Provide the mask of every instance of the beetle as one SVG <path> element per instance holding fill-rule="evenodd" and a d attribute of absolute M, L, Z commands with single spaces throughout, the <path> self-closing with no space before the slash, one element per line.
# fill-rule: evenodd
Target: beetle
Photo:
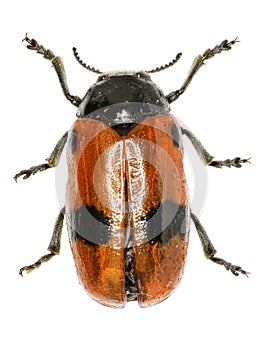
<path fill-rule="evenodd" d="M 68 178 L 65 207 L 60 210 L 48 249 L 49 253 L 43 256 L 34 263 L 21 268 L 19 273 L 30 272 L 59 253 L 63 221 L 66 216 L 70 244 L 79 279 L 90 296 L 98 302 L 106 306 L 120 308 L 124 307 L 127 301 L 137 300 L 141 307 L 157 304 L 166 299 L 173 291 L 181 279 L 185 262 L 189 237 L 190 219 L 194 223 L 202 244 L 205 256 L 212 261 L 223 266 L 235 275 L 249 274 L 240 267 L 216 256 L 216 251 L 205 230 L 195 214 L 191 212 L 183 166 L 183 152 L 182 135 L 188 137 L 204 164 L 218 168 L 226 166 L 239 168 L 250 160 L 238 157 L 224 160 L 216 160 L 206 150 L 193 133 L 182 127 L 170 112 L 170 104 L 179 98 L 187 88 L 196 72 L 201 68 L 206 60 L 224 51 L 229 50 L 237 42 L 237 38 L 231 41 L 225 40 L 195 58 L 186 79 L 181 88 L 165 95 L 151 79 L 150 74 L 161 71 L 175 64 L 182 57 L 180 52 L 169 64 L 146 71 L 118 71 L 105 73 L 88 65 L 81 60 L 76 48 L 72 48 L 75 58 L 86 69 L 99 75 L 96 83 L 91 86 L 83 98 L 69 94 L 63 60 L 26 35 L 23 40 L 27 42 L 27 48 L 35 51 L 51 62 L 58 76 L 64 96 L 77 108 L 77 119 L 69 131 L 62 136 L 45 163 L 21 171 L 14 176 L 16 181 L 21 175 L 24 180 L 37 173 L 56 166 L 65 145 L 67 144 Z"/>

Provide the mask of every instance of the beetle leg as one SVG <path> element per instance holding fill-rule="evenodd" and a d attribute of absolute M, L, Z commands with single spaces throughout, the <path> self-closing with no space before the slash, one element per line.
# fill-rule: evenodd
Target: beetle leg
<path fill-rule="evenodd" d="M 167 95 L 165 96 L 169 103 L 171 103 L 178 99 L 179 96 L 182 95 L 191 82 L 193 77 L 197 72 L 204 64 L 204 61 L 210 58 L 223 51 L 230 50 L 233 44 L 234 45 L 238 41 L 236 37 L 235 39 L 229 42 L 228 40 L 224 40 L 218 45 L 217 45 L 212 49 L 207 49 L 202 55 L 198 55 L 194 60 L 191 67 L 189 72 L 183 84 L 179 90 L 173 91 Z"/>
<path fill-rule="evenodd" d="M 64 66 L 63 61 L 59 56 L 55 56 L 55 55 L 51 50 L 47 49 L 46 49 L 41 45 L 34 39 L 30 39 L 26 34 L 25 38 L 22 40 L 28 43 L 27 47 L 28 49 L 36 51 L 38 53 L 43 55 L 43 57 L 51 61 L 52 64 L 56 71 L 62 89 L 65 96 L 73 105 L 78 106 L 80 105 L 81 99 L 77 96 L 71 95 L 68 88 L 66 75 Z"/>
<path fill-rule="evenodd" d="M 238 276 L 240 272 L 241 273 L 247 276 L 247 278 L 249 273 L 244 270 L 239 266 L 233 264 L 221 258 L 215 257 L 216 251 L 212 243 L 205 230 L 196 216 L 192 213 L 191 214 L 191 218 L 193 221 L 200 239 L 206 258 L 207 258 L 216 263 L 222 265 L 228 270 L 229 270 L 236 276 Z"/>
<path fill-rule="evenodd" d="M 62 152 L 64 147 L 67 140 L 68 132 L 66 132 L 60 139 L 56 145 L 54 149 L 48 158 L 46 159 L 47 163 L 44 163 L 39 165 L 33 166 L 26 170 L 22 170 L 14 176 L 15 181 L 17 181 L 18 177 L 22 176 L 24 174 L 23 179 L 28 179 L 31 175 L 35 175 L 37 172 L 46 170 L 53 167 L 56 167 L 59 161 Z"/>
<path fill-rule="evenodd" d="M 186 129 L 182 128 L 181 127 L 182 134 L 187 136 L 193 145 L 199 156 L 205 165 L 214 166 L 212 167 L 220 168 L 224 166 L 229 167 L 233 166 L 237 168 L 241 168 L 243 163 L 249 163 L 250 158 L 246 159 L 243 159 L 239 157 L 236 157 L 232 159 L 220 160 L 214 160 L 214 157 L 209 154 L 202 144 L 193 133 Z"/>
<path fill-rule="evenodd" d="M 59 254 L 60 250 L 61 241 L 61 237 L 65 212 L 65 207 L 60 210 L 60 211 L 56 221 L 55 224 L 53 232 L 48 248 L 49 253 L 41 257 L 41 258 L 31 265 L 25 266 L 20 269 L 19 273 L 22 277 L 25 270 L 28 273 L 32 271 L 37 268 L 39 268 L 42 263 L 45 262 L 49 261 L 52 257 Z"/>
<path fill-rule="evenodd" d="M 242 167 L 242 163 L 250 163 L 250 159 L 252 158 L 244 159 L 239 158 L 241 157 L 237 157 L 233 159 L 227 159 L 222 161 L 220 160 L 214 160 L 210 163 L 207 165 L 212 166 L 217 168 L 221 168 L 223 166 L 231 167 L 232 166 L 239 168 Z"/>

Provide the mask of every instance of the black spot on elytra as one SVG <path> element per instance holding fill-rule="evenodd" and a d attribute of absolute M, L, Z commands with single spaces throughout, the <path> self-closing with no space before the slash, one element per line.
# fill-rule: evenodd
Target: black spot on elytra
<path fill-rule="evenodd" d="M 87 243 L 91 245 L 102 244 L 107 244 L 110 238 L 111 227 L 110 226 L 110 218 L 106 217 L 103 212 L 96 209 L 95 206 L 86 206 L 82 205 L 78 210 L 71 210 L 69 214 L 70 229 L 72 237 L 74 240 L 76 237 L 84 239 Z"/>
<path fill-rule="evenodd" d="M 188 217 L 187 219 L 189 209 L 184 205 L 179 205 L 171 201 L 166 201 L 157 210 L 153 208 L 154 214 L 150 212 L 147 216 L 146 220 L 147 220 L 146 226 L 145 228 L 148 240 L 152 244 L 159 242 L 165 244 L 169 242 L 171 238 L 178 234 L 183 240 L 188 230 Z"/>
<path fill-rule="evenodd" d="M 185 235 L 188 231 L 188 226 L 189 208 L 184 205 L 179 205 L 171 201 L 166 201 L 159 206 L 150 210 L 146 216 L 140 219 L 146 239 L 152 244 L 159 242 L 166 245 L 175 235 L 179 235 L 182 240 L 184 239 Z M 111 234 L 111 220 L 109 217 L 105 216 L 103 212 L 96 209 L 95 206 L 86 206 L 82 205 L 78 210 L 71 210 L 69 213 L 70 231 L 72 239 L 79 238 L 83 239 L 86 243 L 91 245 L 106 244 L 109 242 Z"/>

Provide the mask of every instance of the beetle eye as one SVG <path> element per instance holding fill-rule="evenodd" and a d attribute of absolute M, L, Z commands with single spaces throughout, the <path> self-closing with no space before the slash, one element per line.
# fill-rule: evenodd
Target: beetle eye
<path fill-rule="evenodd" d="M 104 75 L 100 75 L 97 80 L 98 82 L 104 80 L 106 80 L 106 76 L 103 74 Z"/>
<path fill-rule="evenodd" d="M 144 80 L 151 80 L 150 76 L 143 71 L 138 71 L 140 72 L 136 72 L 136 77 Z"/>

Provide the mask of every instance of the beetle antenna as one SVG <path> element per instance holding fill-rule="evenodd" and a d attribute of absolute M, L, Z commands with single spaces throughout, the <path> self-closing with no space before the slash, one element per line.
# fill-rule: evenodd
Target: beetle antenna
<path fill-rule="evenodd" d="M 181 58 L 182 54 L 183 53 L 178 53 L 174 59 L 170 62 L 169 63 L 151 70 L 146 71 L 147 74 L 148 72 L 148 74 L 162 71 L 172 66 Z"/>
<path fill-rule="evenodd" d="M 73 48 L 73 53 L 76 59 L 83 67 L 92 72 L 99 74 L 103 74 L 104 73 L 99 70 L 95 68 L 88 65 L 81 60 L 78 53 L 76 48 L 74 46 Z"/>

